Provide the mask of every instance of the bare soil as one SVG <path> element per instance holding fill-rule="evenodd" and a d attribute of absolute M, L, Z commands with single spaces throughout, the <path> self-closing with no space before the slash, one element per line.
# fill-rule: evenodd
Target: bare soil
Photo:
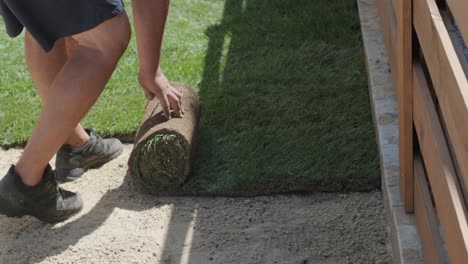
<path fill-rule="evenodd" d="M 132 145 L 127 145 L 123 156 L 99 169 L 89 172 L 76 182 L 64 184 L 65 188 L 81 193 L 85 202 L 84 210 L 78 215 L 64 223 L 54 225 L 44 224 L 30 217 L 10 219 L 0 215 L 0 263 L 15 263 L 193 263 L 208 264 L 212 263 L 229 264 L 285 263 L 300 264 L 391 263 L 388 248 L 388 242 L 381 192 L 355 193 L 318 193 L 307 195 L 286 195 L 243 198 L 211 197 L 157 197 L 139 194 L 127 173 L 127 162 Z M 3 176 L 9 166 L 15 162 L 21 152 L 20 148 L 0 152 L 0 171 Z"/>

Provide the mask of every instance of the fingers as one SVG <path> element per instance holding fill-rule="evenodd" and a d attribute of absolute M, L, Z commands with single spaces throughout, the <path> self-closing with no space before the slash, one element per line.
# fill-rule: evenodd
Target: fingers
<path fill-rule="evenodd" d="M 183 95 L 182 92 L 181 92 L 177 89 L 171 86 L 171 89 L 173 92 L 178 98 L 177 97 L 178 101 L 177 99 L 178 105 L 178 109 L 180 109 L 176 112 L 178 112 L 178 116 L 181 117 L 184 113 L 182 106 L 182 99 Z"/>
<path fill-rule="evenodd" d="M 180 113 L 180 117 L 183 117 L 181 116 L 185 114 L 185 113 L 182 107 L 182 102 L 180 98 L 179 101 L 179 105 Z"/>
<path fill-rule="evenodd" d="M 182 117 L 183 112 L 182 108 L 181 101 L 177 96 L 176 94 L 172 93 L 169 96 L 171 100 L 170 99 L 171 107 L 175 112 L 177 117 Z"/>
<path fill-rule="evenodd" d="M 182 97 L 180 97 L 178 102 L 180 111 L 180 114 L 181 116 L 185 114 L 185 113 L 182 106 Z"/>
<path fill-rule="evenodd" d="M 177 96 L 179 99 L 182 98 L 183 95 L 182 94 L 179 90 L 171 86 L 171 89 L 176 96 L 177 94 Z"/>
<path fill-rule="evenodd" d="M 164 114 L 166 118 L 166 119 L 170 120 L 171 119 L 170 110 L 170 105 L 168 97 L 169 96 L 165 94 L 164 96 L 163 94 L 163 100 L 161 100 L 161 102 Z"/>
<path fill-rule="evenodd" d="M 171 110 L 174 110 L 176 116 L 180 118 L 184 113 L 182 106 L 181 100 L 183 94 L 178 90 L 170 85 L 166 79 L 166 83 L 160 83 L 156 82 L 149 85 L 145 83 L 142 84 L 145 93 L 145 97 L 149 100 L 153 100 L 155 96 L 157 97 L 162 107 L 163 113 L 167 120 L 169 120 L 172 118 L 171 114 Z M 150 89 L 145 89 L 147 87 Z M 145 84 L 149 86 L 145 86 Z"/>

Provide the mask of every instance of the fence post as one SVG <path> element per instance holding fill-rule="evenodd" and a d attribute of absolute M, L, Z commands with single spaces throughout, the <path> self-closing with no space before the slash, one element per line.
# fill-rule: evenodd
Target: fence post
<path fill-rule="evenodd" d="M 413 131 L 412 80 L 412 0 L 395 0 L 396 4 L 395 10 L 397 21 L 397 73 L 398 79 L 396 84 L 398 100 L 399 120 L 399 141 L 400 173 L 400 185 L 402 198 L 406 212 L 410 213 L 414 211 L 414 197 L 413 154 Z"/>

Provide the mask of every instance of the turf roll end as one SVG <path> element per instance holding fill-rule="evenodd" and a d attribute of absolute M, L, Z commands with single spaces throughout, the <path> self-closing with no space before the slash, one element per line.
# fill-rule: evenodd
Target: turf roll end
<path fill-rule="evenodd" d="M 181 84 L 176 83 L 172 86 L 183 93 L 182 106 L 185 113 L 182 118 L 174 118 L 166 120 L 163 113 L 162 108 L 157 99 L 153 99 L 147 103 L 142 121 L 136 137 L 135 144 L 129 159 L 129 166 L 130 172 L 143 192 L 153 194 L 161 194 L 181 190 L 185 181 L 190 174 L 192 162 L 192 154 L 195 147 L 195 135 L 200 113 L 200 105 L 198 97 L 191 87 Z"/>

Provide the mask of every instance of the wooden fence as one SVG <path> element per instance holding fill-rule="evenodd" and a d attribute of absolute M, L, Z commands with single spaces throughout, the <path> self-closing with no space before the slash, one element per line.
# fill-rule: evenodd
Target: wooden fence
<path fill-rule="evenodd" d="M 385 35 L 387 52 L 398 99 L 400 136 L 400 187 L 405 209 L 408 213 L 415 213 L 418 229 L 422 242 L 425 263 L 468 263 L 468 131 L 468 98 L 467 63 L 463 53 L 464 39 L 468 41 L 468 0 L 378 0 L 379 14 Z"/>

